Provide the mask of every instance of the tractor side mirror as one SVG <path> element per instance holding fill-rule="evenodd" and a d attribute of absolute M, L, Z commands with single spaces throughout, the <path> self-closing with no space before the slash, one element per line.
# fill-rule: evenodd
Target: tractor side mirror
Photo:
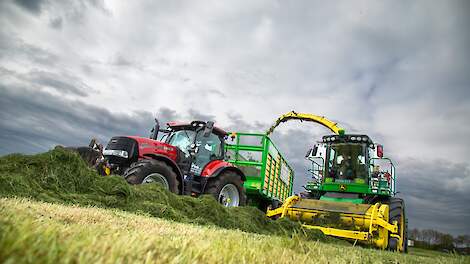
<path fill-rule="evenodd" d="M 376 149 L 377 153 L 377 157 L 382 158 L 383 158 L 383 146 L 381 145 L 377 145 Z"/>
<path fill-rule="evenodd" d="M 212 121 L 208 121 L 205 126 L 203 134 L 203 137 L 209 137 L 211 134 L 213 130 L 214 126 L 214 122 Z"/>
<path fill-rule="evenodd" d="M 155 118 L 155 124 L 154 128 L 152 128 L 151 132 L 150 139 L 152 139 L 156 140 L 158 136 L 158 132 L 160 131 L 160 127 L 159 122 L 157 118 Z"/>

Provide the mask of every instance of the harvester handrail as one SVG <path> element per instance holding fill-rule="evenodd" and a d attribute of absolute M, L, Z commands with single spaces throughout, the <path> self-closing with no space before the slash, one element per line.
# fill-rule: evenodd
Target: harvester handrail
<path fill-rule="evenodd" d="M 323 116 L 319 116 L 311 114 L 305 113 L 298 113 L 294 111 L 292 111 L 285 114 L 280 117 L 275 121 L 274 125 L 269 128 L 265 134 L 269 136 L 280 123 L 285 122 L 289 120 L 294 120 L 309 121 L 317 123 L 322 125 L 326 127 L 336 134 L 344 133 L 344 129 L 341 128 L 337 126 L 337 123 L 332 121 L 328 119 Z"/>

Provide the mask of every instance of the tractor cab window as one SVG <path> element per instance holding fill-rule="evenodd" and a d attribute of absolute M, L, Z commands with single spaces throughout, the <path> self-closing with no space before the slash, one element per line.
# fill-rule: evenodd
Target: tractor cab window
<path fill-rule="evenodd" d="M 220 159 L 223 157 L 222 152 L 222 142 L 220 138 L 216 135 L 211 133 L 208 137 L 203 137 L 204 131 L 200 131 L 196 136 L 196 145 L 198 149 L 194 161 L 192 165 L 192 169 L 196 175 L 199 175 L 207 164 L 213 160 Z"/>
<path fill-rule="evenodd" d="M 367 177 L 367 172 L 365 152 L 365 146 L 361 144 L 346 144 L 340 143 L 340 144 L 332 144 L 329 150 L 328 161 L 328 174 L 330 178 L 342 180 L 360 181 L 364 181 Z"/>
<path fill-rule="evenodd" d="M 221 158 L 222 156 L 221 140 L 220 137 L 212 133 L 208 137 L 204 137 L 203 134 L 203 130 L 196 135 L 196 144 L 199 148 L 198 153 L 198 155 L 207 156 L 211 160 Z"/>
<path fill-rule="evenodd" d="M 171 134 L 167 140 L 167 143 L 174 146 L 178 147 L 180 150 L 189 155 L 189 150 L 190 146 L 194 141 L 195 131 L 189 130 L 180 130 Z"/>

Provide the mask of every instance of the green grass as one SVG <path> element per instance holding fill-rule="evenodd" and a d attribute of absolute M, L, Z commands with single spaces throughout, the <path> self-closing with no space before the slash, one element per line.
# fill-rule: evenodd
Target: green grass
<path fill-rule="evenodd" d="M 23 197 L 48 202 L 72 205 L 92 206 L 104 208 L 111 208 L 183 222 L 204 225 L 212 225 L 230 229 L 238 229 L 244 231 L 263 234 L 283 234 L 288 235 L 293 231 L 305 233 L 306 231 L 302 231 L 299 224 L 287 220 L 275 221 L 266 218 L 263 212 L 253 207 L 235 208 L 226 208 L 217 203 L 212 197 L 204 196 L 197 198 L 186 196 L 179 196 L 163 190 L 156 185 L 148 185 L 132 186 L 119 176 L 102 177 L 93 170 L 87 167 L 83 160 L 75 153 L 62 149 L 55 149 L 45 153 L 34 155 L 24 155 L 16 154 L 0 157 L 0 197 Z M 314 232 L 308 231 L 309 238 L 328 240 L 321 232 Z"/>
<path fill-rule="evenodd" d="M 126 263 L 130 262 L 145 263 L 317 263 L 469 263 L 469 258 L 451 255 L 423 256 L 404 254 L 352 246 L 348 244 L 325 243 L 318 241 L 308 241 L 294 234 L 292 237 L 256 234 L 210 226 L 203 226 L 178 222 L 124 212 L 122 210 L 60 205 L 15 198 L 2 198 L 0 202 L 0 263 Z"/>

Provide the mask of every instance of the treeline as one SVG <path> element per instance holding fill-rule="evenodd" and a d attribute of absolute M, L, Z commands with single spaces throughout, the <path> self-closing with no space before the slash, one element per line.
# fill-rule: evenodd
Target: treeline
<path fill-rule="evenodd" d="M 411 229 L 408 234 L 408 238 L 414 241 L 414 247 L 443 251 L 456 251 L 469 254 L 470 244 L 470 235 L 463 235 L 453 236 L 449 234 L 430 229 L 425 229 L 421 230 L 417 229 Z"/>

